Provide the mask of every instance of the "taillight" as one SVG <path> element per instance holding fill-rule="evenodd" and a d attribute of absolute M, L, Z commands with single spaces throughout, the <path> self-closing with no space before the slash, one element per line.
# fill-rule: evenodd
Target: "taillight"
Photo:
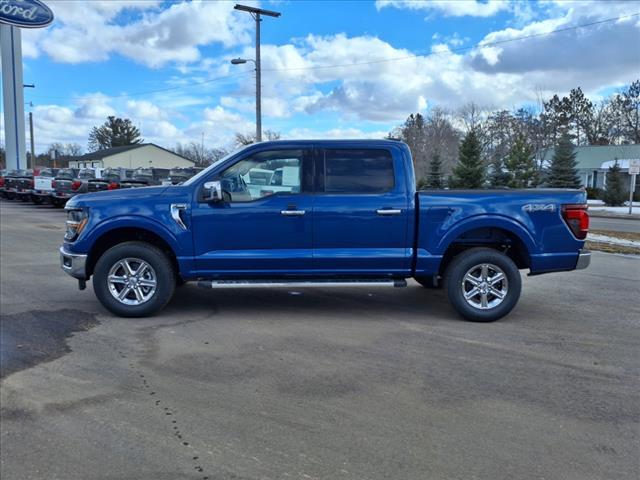
<path fill-rule="evenodd" d="M 576 238 L 582 240 L 586 239 L 588 233 L 589 225 L 588 205 L 584 204 L 571 204 L 562 206 L 562 216 Z"/>
<path fill-rule="evenodd" d="M 30 179 L 29 181 L 29 185 L 32 189 L 33 187 L 34 189 L 35 185 L 34 179 Z"/>
<path fill-rule="evenodd" d="M 4 177 L 0 177 L 0 187 L 3 187 L 5 183 L 5 181 Z"/>
<path fill-rule="evenodd" d="M 52 180 L 51 185 L 52 188 L 56 188 L 56 181 L 54 180 Z"/>
<path fill-rule="evenodd" d="M 107 188 L 109 190 L 114 190 L 120 188 L 119 184 L 114 182 L 113 182 L 109 184 Z"/>
<path fill-rule="evenodd" d="M 71 185 L 71 189 L 74 191 L 79 189 L 81 187 L 82 183 L 81 181 L 75 180 L 77 181 L 73 181 Z"/>

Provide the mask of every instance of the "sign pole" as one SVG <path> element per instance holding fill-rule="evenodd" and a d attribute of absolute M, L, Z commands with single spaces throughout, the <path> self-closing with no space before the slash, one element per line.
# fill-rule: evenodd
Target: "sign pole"
<path fill-rule="evenodd" d="M 640 159 L 630 159 L 629 161 L 628 174 L 630 175 L 629 196 L 629 214 L 632 214 L 633 202 L 633 194 L 635 190 L 636 180 L 636 175 L 640 174 Z"/>
<path fill-rule="evenodd" d="M 1 45 L 3 100 L 7 169 L 21 169 L 26 168 L 25 118 L 24 111 L 23 80 L 21 37 L 21 29 L 11 25 L 0 24 L 0 41 Z"/>
<path fill-rule="evenodd" d="M 635 188 L 636 180 L 636 174 L 632 174 L 630 177 L 629 196 L 629 214 L 632 214 L 633 200 L 633 196 Z"/>

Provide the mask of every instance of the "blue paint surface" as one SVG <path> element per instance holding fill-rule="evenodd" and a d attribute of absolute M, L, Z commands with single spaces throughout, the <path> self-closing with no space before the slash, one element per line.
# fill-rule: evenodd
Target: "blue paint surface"
<path fill-rule="evenodd" d="M 561 205 L 586 203 L 585 193 L 578 190 L 535 189 L 525 190 L 445 190 L 416 192 L 412 161 L 408 147 L 400 142 L 389 140 L 321 140 L 266 142 L 250 146 L 226 158 L 180 186 L 151 187 L 77 195 L 69 201 L 68 207 L 86 207 L 90 210 L 89 222 L 79 239 L 65 246 L 71 252 L 88 253 L 99 238 L 121 228 L 144 229 L 162 238 L 175 253 L 182 278 L 319 277 L 385 277 L 404 278 L 438 273 L 441 262 L 454 242 L 477 244 L 489 243 L 492 235 L 506 235 L 524 249 L 526 263 L 532 274 L 574 269 L 583 241 L 575 238 L 561 216 Z M 250 202 L 232 203 L 210 203 L 203 200 L 203 183 L 217 179 L 224 170 L 251 155 L 267 150 L 305 149 L 311 162 L 309 178 L 300 193 L 279 193 Z M 324 194 L 320 190 L 322 170 L 317 168 L 324 149 L 360 149 L 386 149 L 393 158 L 395 185 L 391 191 L 380 194 Z M 171 218 L 170 205 L 176 203 L 188 204 L 183 219 L 187 229 L 183 229 Z M 288 209 L 305 210 L 303 216 L 284 216 L 281 212 Z M 398 215 L 384 216 L 376 212 L 385 209 L 399 210 Z M 543 210 L 529 211 L 531 205 L 553 205 Z"/>

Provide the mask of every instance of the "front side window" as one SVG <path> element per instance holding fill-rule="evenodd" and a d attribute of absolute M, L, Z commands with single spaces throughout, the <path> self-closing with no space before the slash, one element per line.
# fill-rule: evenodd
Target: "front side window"
<path fill-rule="evenodd" d="M 277 151 L 260 152 L 238 162 L 224 171 L 220 177 L 223 191 L 230 195 L 230 202 L 247 202 L 256 200 L 280 193 L 291 194 L 301 193 L 302 178 L 303 150 L 281 150 Z"/>
<path fill-rule="evenodd" d="M 392 156 L 388 150 L 376 149 L 326 149 L 324 153 L 324 192 L 336 194 L 376 194 L 388 192 L 394 189 L 395 182 Z"/>

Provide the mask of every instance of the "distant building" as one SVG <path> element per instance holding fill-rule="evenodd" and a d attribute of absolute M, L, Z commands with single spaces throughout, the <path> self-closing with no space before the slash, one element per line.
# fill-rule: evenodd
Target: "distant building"
<path fill-rule="evenodd" d="M 640 160 L 640 144 L 634 144 L 630 145 L 583 146 L 575 147 L 577 168 L 583 187 L 603 189 L 606 188 L 606 177 L 609 167 L 617 161 L 621 169 L 623 184 L 628 191 L 630 180 L 628 173 L 629 165 L 629 160 Z M 541 154 L 547 163 L 550 162 L 553 156 L 553 149 L 547 149 Z M 636 188 L 640 188 L 640 175 L 636 177 Z"/>
<path fill-rule="evenodd" d="M 175 153 L 151 143 L 140 144 L 115 147 L 86 154 L 69 161 L 69 168 L 86 168 L 90 167 L 115 168 L 121 167 L 126 168 L 140 168 L 151 167 L 162 168 L 185 167 L 194 167 L 193 162 Z"/>

